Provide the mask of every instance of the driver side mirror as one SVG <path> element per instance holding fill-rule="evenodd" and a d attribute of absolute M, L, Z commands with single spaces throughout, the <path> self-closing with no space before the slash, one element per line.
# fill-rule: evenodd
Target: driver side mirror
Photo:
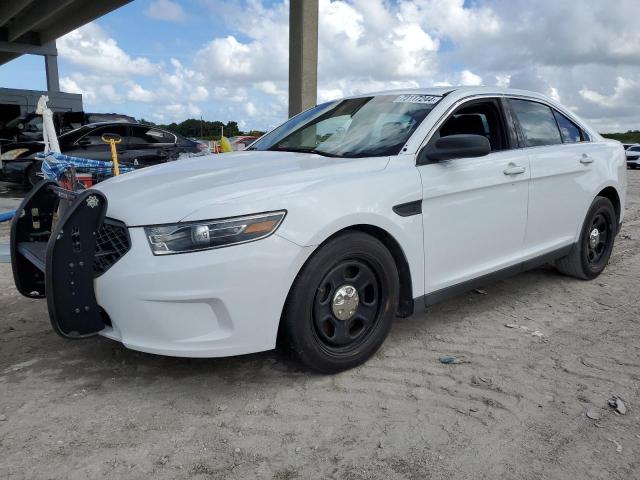
<path fill-rule="evenodd" d="M 418 161 L 419 165 L 434 163 L 446 160 L 461 158 L 469 158 L 485 156 L 491 152 L 491 146 L 489 140 L 482 135 L 464 134 L 442 137 L 436 140 L 434 144 L 428 145 L 420 151 Z"/>

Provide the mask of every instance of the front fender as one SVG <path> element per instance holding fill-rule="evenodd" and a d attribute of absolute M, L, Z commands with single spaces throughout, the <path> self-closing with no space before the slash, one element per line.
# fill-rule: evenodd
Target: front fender
<path fill-rule="evenodd" d="M 394 206 L 422 199 L 422 186 L 417 170 L 413 165 L 395 165 L 392 161 L 388 168 L 381 172 L 375 172 L 364 176 L 356 181 L 327 183 L 321 189 L 307 193 L 304 197 L 287 205 L 287 217 L 278 231 L 278 235 L 302 247 L 316 247 L 335 234 L 345 229 L 356 226 L 372 226 L 383 230 L 396 240 L 403 252 L 410 267 L 414 296 L 422 295 L 424 291 L 424 264 L 422 215 L 400 216 L 393 211 Z"/>

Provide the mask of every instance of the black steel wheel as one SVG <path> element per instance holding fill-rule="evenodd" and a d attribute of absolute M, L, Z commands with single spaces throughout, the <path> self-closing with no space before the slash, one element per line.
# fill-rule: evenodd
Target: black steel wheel
<path fill-rule="evenodd" d="M 398 305 L 399 285 L 398 275 L 394 259 L 385 246 L 376 238 L 360 232 L 348 232 L 330 240 L 315 253 L 302 269 L 291 290 L 283 314 L 281 333 L 285 344 L 308 368 L 325 373 L 334 373 L 354 367 L 366 361 L 380 347 L 387 335 Z"/>
<path fill-rule="evenodd" d="M 604 197 L 596 197 L 591 206 L 583 224 L 579 241 L 573 248 L 570 254 L 556 262 L 556 266 L 561 273 L 587 280 L 597 277 L 605 268 L 609 260 L 612 251 L 617 230 L 618 219 L 613 205 L 609 199 Z"/>

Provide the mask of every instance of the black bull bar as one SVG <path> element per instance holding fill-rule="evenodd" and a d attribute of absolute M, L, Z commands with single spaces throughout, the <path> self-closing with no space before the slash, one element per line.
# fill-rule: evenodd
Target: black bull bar
<path fill-rule="evenodd" d="M 97 238 L 105 220 L 107 208 L 107 199 L 100 191 L 94 190 L 75 192 L 63 189 L 55 181 L 43 180 L 25 198 L 18 209 L 11 225 L 10 249 L 14 281 L 19 292 L 26 297 L 37 299 L 46 297 L 50 320 L 54 330 L 64 338 L 82 338 L 95 334 L 104 328 L 108 319 L 97 302 L 94 290 L 94 279 L 104 271 L 97 272 L 94 266 L 98 255 L 108 255 L 108 252 L 96 252 Z"/>

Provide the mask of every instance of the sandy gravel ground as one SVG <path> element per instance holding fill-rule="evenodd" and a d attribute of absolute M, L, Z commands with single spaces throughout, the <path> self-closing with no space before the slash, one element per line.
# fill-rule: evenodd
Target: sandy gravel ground
<path fill-rule="evenodd" d="M 559 276 L 550 266 L 486 287 L 486 293 L 469 293 L 408 319 L 398 320 L 381 351 L 363 367 L 335 376 L 321 376 L 302 371 L 297 365 L 273 352 L 227 359 L 197 360 L 166 358 L 133 352 L 104 338 L 67 342 L 50 330 L 45 304 L 19 297 L 13 286 L 9 265 L 0 265 L 0 479 L 156 478 L 161 479 L 229 478 L 438 479 L 640 479 L 640 171 L 630 171 L 626 220 L 607 271 L 593 283 Z M 606 403 L 614 393 L 626 402 L 626 415 L 617 414 Z M 437 360 L 442 355 L 464 356 L 469 363 L 443 365 Z M 538 337 L 523 329 L 507 328 L 504 324 L 515 324 L 544 334 Z M 601 419 L 593 421 L 584 414 L 591 408 Z M 0 227 L 0 241 L 6 240 L 7 227 Z"/>

